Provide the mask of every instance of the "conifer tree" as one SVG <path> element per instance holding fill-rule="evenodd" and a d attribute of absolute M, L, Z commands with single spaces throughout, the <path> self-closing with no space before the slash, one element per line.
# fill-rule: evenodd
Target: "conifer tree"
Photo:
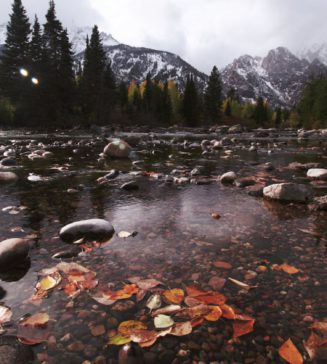
<path fill-rule="evenodd" d="M 168 87 L 168 82 L 165 82 L 163 91 L 162 92 L 162 104 L 161 119 L 165 125 L 169 125 L 170 124 L 172 120 L 172 116 L 173 112 L 171 99 Z"/>
<path fill-rule="evenodd" d="M 32 35 L 30 44 L 29 49 L 29 59 L 31 71 L 32 72 L 34 76 L 40 77 L 41 69 L 42 71 L 42 66 L 44 59 L 44 47 L 41 29 L 40 23 L 39 22 L 37 16 L 35 16 L 35 18 L 32 31 Z"/>
<path fill-rule="evenodd" d="M 264 122 L 266 122 L 268 119 L 268 115 L 266 106 L 262 97 L 258 97 L 254 110 L 253 117 L 256 123 L 256 126 L 263 126 Z"/>
<path fill-rule="evenodd" d="M 29 45 L 30 25 L 25 9 L 22 4 L 21 0 L 14 0 L 12 7 L 12 11 L 9 22 L 7 26 L 7 34 L 2 56 L 0 60 L 1 65 L 0 72 L 0 84 L 3 89 L 3 93 L 14 101 L 18 101 L 26 90 L 24 90 L 26 82 L 19 73 L 20 68 L 27 68 L 28 66 Z"/>
<path fill-rule="evenodd" d="M 216 66 L 214 66 L 211 73 L 209 77 L 207 88 L 206 88 L 204 97 L 205 105 L 205 113 L 210 122 L 214 123 L 218 122 L 221 116 L 222 96 L 222 86 L 220 78 L 220 75 Z"/>
<path fill-rule="evenodd" d="M 186 84 L 182 104 L 182 114 L 184 118 L 186 125 L 192 127 L 196 126 L 199 122 L 199 118 L 200 104 L 199 97 L 195 83 L 192 75 L 187 76 Z"/>

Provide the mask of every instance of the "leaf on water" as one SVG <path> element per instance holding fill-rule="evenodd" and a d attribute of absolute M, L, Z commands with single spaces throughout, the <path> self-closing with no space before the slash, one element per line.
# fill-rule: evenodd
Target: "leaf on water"
<path fill-rule="evenodd" d="M 195 317 L 197 318 L 194 318 L 191 320 L 191 324 L 192 328 L 196 327 L 200 325 L 204 322 L 204 318 L 200 317 Z"/>
<path fill-rule="evenodd" d="M 44 313 L 39 313 L 28 317 L 20 321 L 18 325 L 17 336 L 19 341 L 26 345 L 35 345 L 47 341 L 48 335 L 49 337 L 49 332 L 47 328 L 47 325 L 50 319 L 48 314 Z"/>
<path fill-rule="evenodd" d="M 223 261 L 217 261 L 212 264 L 217 268 L 224 269 L 228 269 L 226 270 L 232 269 L 232 265 L 230 263 Z"/>
<path fill-rule="evenodd" d="M 187 306 L 189 307 L 193 307 L 198 305 L 202 303 L 198 299 L 191 297 L 187 296 L 184 301 Z"/>
<path fill-rule="evenodd" d="M 34 326 L 43 326 L 47 324 L 49 322 L 50 318 L 48 314 L 46 313 L 38 313 L 33 315 L 32 315 L 22 320 L 19 324 L 25 326 L 29 325 Z"/>
<path fill-rule="evenodd" d="M 211 306 L 210 309 L 211 310 L 209 314 L 204 317 L 207 321 L 213 321 L 211 322 L 218 321 L 222 315 L 222 311 L 220 307 L 218 306 Z"/>
<path fill-rule="evenodd" d="M 134 233 L 132 233 L 125 231 L 121 231 L 117 234 L 119 238 L 127 238 L 134 235 L 132 234 Z"/>
<path fill-rule="evenodd" d="M 0 306 L 0 325 L 2 324 L 10 321 L 13 314 L 11 309 L 8 307 L 1 305 Z"/>
<path fill-rule="evenodd" d="M 162 285 L 163 283 L 155 279 L 143 279 L 145 280 L 140 280 L 136 282 L 132 282 L 132 283 L 136 283 L 139 288 L 143 290 L 148 290 L 157 287 L 158 285 Z"/>
<path fill-rule="evenodd" d="M 300 272 L 301 271 L 293 266 L 286 264 L 288 263 L 283 263 L 285 264 L 277 265 L 272 266 L 272 269 L 275 270 L 281 270 L 291 275 L 296 274 Z"/>
<path fill-rule="evenodd" d="M 199 297 L 197 296 L 202 296 L 207 294 L 207 292 L 203 291 L 196 286 L 190 286 L 186 287 L 187 296 L 194 298 Z"/>
<path fill-rule="evenodd" d="M 230 306 L 226 304 L 222 304 L 224 305 L 220 305 L 220 309 L 222 310 L 222 315 L 224 318 L 234 320 L 235 318 L 235 313 L 234 309 Z"/>
<path fill-rule="evenodd" d="M 56 269 L 66 274 L 67 274 L 71 271 L 78 271 L 86 273 L 90 272 L 90 270 L 74 262 L 69 262 L 71 263 L 65 262 L 61 262 L 56 265 Z"/>
<path fill-rule="evenodd" d="M 147 292 L 146 290 L 140 289 L 139 290 L 136 295 L 136 299 L 138 303 L 139 302 L 143 300 Z"/>
<path fill-rule="evenodd" d="M 227 279 L 229 280 L 236 285 L 243 289 L 248 289 L 253 288 L 256 286 L 251 286 L 247 284 L 237 280 L 230 277 Z"/>
<path fill-rule="evenodd" d="M 151 311 L 160 307 L 161 305 L 161 296 L 158 294 L 154 294 L 150 296 L 146 303 L 146 307 L 148 307 Z"/>
<path fill-rule="evenodd" d="M 174 288 L 176 289 L 167 290 L 163 292 L 164 297 L 170 302 L 175 304 L 179 304 L 183 302 L 184 298 L 184 291 L 181 289 L 180 289 Z"/>
<path fill-rule="evenodd" d="M 138 329 L 136 330 L 134 330 L 132 334 L 130 336 L 131 340 L 136 343 L 147 343 L 145 347 L 153 345 L 156 341 L 158 337 L 158 333 L 157 331 L 149 330 L 143 329 L 145 330 Z"/>
<path fill-rule="evenodd" d="M 171 331 L 170 334 L 176 336 L 185 336 L 191 334 L 193 328 L 191 323 L 190 321 L 186 321 L 188 322 L 175 323 L 175 325 L 173 326 Z"/>
<path fill-rule="evenodd" d="M 312 360 L 315 358 L 317 350 L 321 344 L 321 339 L 318 335 L 313 332 L 311 332 L 311 334 L 307 340 L 308 341 L 304 342 L 304 347 L 306 350 L 311 360 Z"/>
<path fill-rule="evenodd" d="M 311 329 L 318 331 L 321 335 L 326 336 L 327 336 L 327 322 L 319 322 L 317 321 L 312 324 Z"/>
<path fill-rule="evenodd" d="M 182 309 L 181 311 L 176 313 L 176 316 L 179 317 L 187 317 L 192 319 L 195 318 L 199 317 L 203 318 L 206 315 L 210 313 L 210 308 L 208 305 L 200 304 L 200 305 L 192 307 Z"/>
<path fill-rule="evenodd" d="M 133 295 L 138 293 L 138 287 L 134 284 L 126 284 L 123 288 L 123 289 L 116 291 L 106 291 L 102 293 L 107 296 L 108 296 L 109 299 L 114 300 L 128 299 L 129 298 Z"/>
<path fill-rule="evenodd" d="M 172 314 L 177 312 L 181 310 L 181 306 L 177 305 L 168 305 L 168 306 L 158 309 L 153 312 L 152 311 L 152 316 L 156 316 L 160 314 Z"/>
<path fill-rule="evenodd" d="M 227 299 L 226 298 L 223 294 L 212 292 L 208 292 L 208 294 L 204 296 L 198 296 L 197 299 L 202 302 L 210 305 L 221 305 L 225 303 Z"/>
<path fill-rule="evenodd" d="M 114 336 L 109 339 L 109 345 L 112 345 L 121 346 L 131 342 L 132 341 L 131 338 L 123 336 L 118 334 Z"/>
<path fill-rule="evenodd" d="M 97 292 L 94 294 L 90 295 L 92 299 L 93 299 L 99 303 L 103 305 L 109 306 L 115 303 L 118 300 L 112 299 L 106 295 L 102 292 Z"/>
<path fill-rule="evenodd" d="M 43 278 L 37 283 L 36 288 L 37 290 L 46 291 L 50 290 L 54 288 L 60 283 L 62 279 L 60 274 L 57 272 L 55 272 L 51 275 L 46 276 Z"/>
<path fill-rule="evenodd" d="M 174 321 L 171 317 L 166 315 L 161 314 L 157 316 L 156 316 L 154 320 L 154 326 L 159 329 L 163 329 L 168 328 L 174 325 Z"/>
<path fill-rule="evenodd" d="M 288 339 L 288 340 L 284 342 L 282 346 L 278 349 L 279 355 L 286 361 L 291 364 L 303 364 L 303 358 L 301 354 L 293 343 L 291 339 Z"/>
<path fill-rule="evenodd" d="M 237 320 L 233 322 L 233 338 L 236 338 L 252 332 L 255 321 L 254 319 L 250 319 L 252 320 L 244 321 Z"/>
<path fill-rule="evenodd" d="M 139 321 L 132 320 L 128 320 L 121 323 L 120 324 L 118 327 L 118 333 L 123 336 L 128 337 L 130 337 L 135 331 L 136 330 L 147 330 L 147 327 L 143 322 Z"/>

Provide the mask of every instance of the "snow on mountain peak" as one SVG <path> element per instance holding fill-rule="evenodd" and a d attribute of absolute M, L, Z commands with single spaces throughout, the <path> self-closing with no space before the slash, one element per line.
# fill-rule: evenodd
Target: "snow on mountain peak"
<path fill-rule="evenodd" d="M 297 56 L 301 59 L 305 59 L 310 62 L 312 62 L 316 59 L 323 63 L 323 64 L 327 65 L 327 42 L 325 43 L 316 43 L 309 47 L 305 47 L 301 49 L 297 52 Z"/>

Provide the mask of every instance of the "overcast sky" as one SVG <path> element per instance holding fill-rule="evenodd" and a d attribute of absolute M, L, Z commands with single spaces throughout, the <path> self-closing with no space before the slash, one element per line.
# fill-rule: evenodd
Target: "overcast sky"
<path fill-rule="evenodd" d="M 293 51 L 314 43 L 327 42 L 327 0 L 56 0 L 58 18 L 69 28 L 73 25 L 90 26 L 97 24 L 101 30 L 111 33 L 119 42 L 135 46 L 143 46 L 156 49 L 165 50 L 176 53 L 201 71 L 209 72 L 215 63 L 220 68 L 242 54 L 263 55 L 270 49 L 280 46 L 287 46 Z M 48 0 L 23 0 L 24 6 L 32 17 L 36 12 L 42 21 L 48 6 Z M 0 0 L 0 23 L 7 22 L 11 7 L 12 0 Z"/>

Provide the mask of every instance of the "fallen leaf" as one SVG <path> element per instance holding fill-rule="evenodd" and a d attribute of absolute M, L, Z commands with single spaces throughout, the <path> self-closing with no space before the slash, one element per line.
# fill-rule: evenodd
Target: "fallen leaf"
<path fill-rule="evenodd" d="M 228 269 L 226 270 L 232 269 L 232 265 L 230 263 L 222 261 L 217 261 L 212 264 L 217 268 L 226 269 Z"/>
<path fill-rule="evenodd" d="M 123 336 L 129 337 L 133 334 L 135 330 L 145 330 L 148 328 L 147 327 L 143 322 L 139 321 L 131 320 L 127 320 L 129 321 L 122 322 L 118 327 L 118 333 Z"/>
<path fill-rule="evenodd" d="M 286 263 L 285 263 L 281 265 L 275 265 L 272 267 L 274 271 L 275 270 L 281 270 L 285 272 L 286 273 L 293 275 L 294 274 L 296 274 L 301 271 L 293 266 L 291 266 Z"/>
<path fill-rule="evenodd" d="M 321 335 L 326 336 L 327 336 L 327 322 L 319 322 L 317 321 L 313 323 L 311 327 L 312 329 L 318 331 Z"/>
<path fill-rule="evenodd" d="M 17 336 L 19 341 L 26 345 L 35 345 L 46 341 L 49 336 L 49 331 L 47 325 L 50 319 L 48 314 L 44 313 L 39 313 L 28 317 L 20 321 L 18 325 L 17 332 Z"/>
<path fill-rule="evenodd" d="M 247 289 L 254 288 L 254 286 L 251 286 L 247 284 L 237 280 L 230 277 L 227 279 L 229 280 L 233 283 L 239 287 L 243 289 Z"/>
<path fill-rule="evenodd" d="M 195 317 L 197 318 L 194 318 L 191 320 L 191 324 L 192 328 L 196 327 L 200 325 L 204 322 L 204 318 L 200 317 Z"/>
<path fill-rule="evenodd" d="M 171 317 L 166 315 L 160 314 L 154 318 L 154 326 L 159 329 L 165 329 L 170 327 L 174 325 L 174 321 Z"/>
<path fill-rule="evenodd" d="M 177 312 L 181 310 L 181 306 L 177 305 L 171 305 L 155 310 L 156 311 L 152 312 L 152 316 L 156 316 L 160 314 L 172 314 Z"/>
<path fill-rule="evenodd" d="M 71 263 L 65 262 L 61 262 L 56 265 L 56 270 L 61 271 L 66 274 L 67 274 L 72 271 L 78 271 L 86 273 L 90 272 L 90 270 L 74 262 L 69 262 Z"/>
<path fill-rule="evenodd" d="M 190 286 L 186 287 L 187 296 L 194 298 L 199 297 L 197 296 L 202 296 L 207 294 L 207 292 L 203 291 L 197 287 L 195 286 Z"/>
<path fill-rule="evenodd" d="M 134 234 L 126 231 L 121 231 L 117 234 L 119 238 L 127 238 L 133 235 Z"/>
<path fill-rule="evenodd" d="M 62 279 L 60 274 L 57 272 L 55 272 L 51 275 L 46 276 L 43 278 L 37 283 L 36 288 L 37 290 L 46 291 L 50 290 L 54 288 L 60 283 Z"/>
<path fill-rule="evenodd" d="M 209 314 L 207 314 L 204 318 L 208 321 L 213 321 L 211 322 L 218 321 L 222 315 L 222 311 L 219 306 L 211 306 L 210 309 L 211 310 Z"/>
<path fill-rule="evenodd" d="M 131 279 L 128 280 L 132 283 L 135 283 L 140 289 L 144 290 L 148 290 L 163 284 L 163 283 L 155 279 L 146 279 L 142 280 L 137 277 L 134 279 L 135 278 Z"/>
<path fill-rule="evenodd" d="M 183 302 L 184 298 L 184 291 L 181 289 L 180 289 L 174 288 L 176 289 L 167 290 L 163 292 L 163 296 L 170 302 L 172 303 L 179 304 Z"/>
<path fill-rule="evenodd" d="M 233 322 L 233 338 L 236 338 L 252 332 L 253 330 L 253 326 L 255 322 L 255 320 L 254 319 L 250 319 L 252 320 L 244 321 L 237 320 Z"/>
<path fill-rule="evenodd" d="M 220 309 L 222 310 L 222 315 L 224 318 L 234 320 L 235 318 L 235 313 L 234 309 L 230 306 L 226 304 L 222 304 L 224 305 L 220 305 Z"/>
<path fill-rule="evenodd" d="M 210 308 L 208 305 L 200 304 L 200 305 L 192 307 L 182 309 L 181 311 L 176 313 L 176 316 L 179 317 L 184 317 L 191 318 L 191 319 L 199 317 L 203 318 L 206 315 L 210 313 Z"/>
<path fill-rule="evenodd" d="M 156 331 L 146 330 L 137 329 L 139 330 L 134 330 L 130 337 L 133 342 L 138 343 L 149 343 L 153 341 L 153 343 L 157 340 L 158 334 Z"/>
<path fill-rule="evenodd" d="M 11 309 L 8 307 L 0 305 L 0 325 L 4 323 L 9 322 L 11 319 L 13 314 Z"/>
<path fill-rule="evenodd" d="M 284 342 L 282 346 L 278 349 L 279 355 L 286 361 L 291 364 L 302 364 L 303 362 L 303 358 L 302 356 L 296 347 L 293 343 L 291 339 L 288 339 L 288 340 Z"/>
<path fill-rule="evenodd" d="M 188 322 L 175 323 L 175 325 L 173 326 L 171 331 L 170 334 L 176 336 L 185 336 L 191 334 L 193 328 L 191 323 L 190 321 L 186 321 Z"/>
<path fill-rule="evenodd" d="M 200 304 L 201 304 L 201 300 L 200 302 L 198 299 L 191 297 L 187 296 L 184 301 L 187 306 L 192 307 L 196 306 Z"/>
<path fill-rule="evenodd" d="M 19 324 L 21 325 L 28 326 L 26 325 L 37 326 L 42 326 L 47 324 L 50 318 L 48 314 L 46 313 L 37 313 L 21 320 Z"/>
<path fill-rule="evenodd" d="M 161 305 L 161 296 L 159 294 L 155 294 L 150 296 L 146 303 L 146 307 L 148 307 L 151 311 L 155 309 L 158 309 Z"/>
<path fill-rule="evenodd" d="M 204 303 L 214 305 L 221 305 L 225 303 L 226 302 L 226 298 L 223 294 L 212 292 L 207 292 L 208 294 L 204 296 L 198 296 L 197 299 L 198 300 Z"/>
<path fill-rule="evenodd" d="M 97 292 L 89 296 L 94 299 L 94 300 L 103 305 L 109 306 L 113 304 L 117 301 L 116 299 L 112 299 L 108 296 L 107 295 L 100 291 L 101 292 Z"/>
<path fill-rule="evenodd" d="M 311 332 L 311 334 L 307 340 L 308 341 L 304 342 L 304 347 L 308 353 L 311 360 L 312 360 L 315 358 L 317 350 L 320 345 L 321 341 L 321 339 L 318 335 L 313 332 Z"/>
<path fill-rule="evenodd" d="M 118 334 L 114 336 L 109 339 L 109 345 L 114 345 L 119 346 L 124 345 L 131 342 L 132 341 L 131 338 L 123 336 Z"/>

